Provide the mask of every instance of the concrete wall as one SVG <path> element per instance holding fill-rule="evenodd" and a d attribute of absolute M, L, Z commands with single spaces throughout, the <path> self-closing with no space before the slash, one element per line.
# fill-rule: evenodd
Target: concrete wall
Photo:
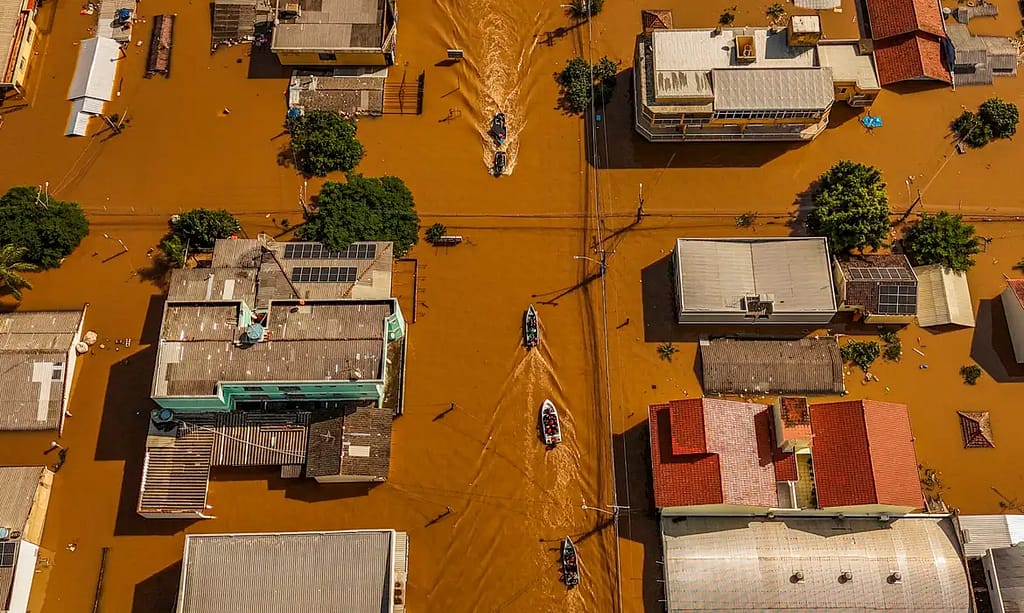
<path fill-rule="evenodd" d="M 1024 308 L 1022 308 L 1012 288 L 1008 286 L 1004 290 L 1001 295 L 1002 302 L 1010 334 L 1016 362 L 1019 364 L 1024 364 Z"/>
<path fill-rule="evenodd" d="M 0 83 L 0 86 L 13 87 L 20 89 L 24 87 L 35 41 L 37 37 L 37 30 L 35 22 L 35 9 L 30 10 L 24 9 L 26 3 L 22 3 L 22 12 L 19 16 L 19 25 L 16 31 L 18 38 L 12 41 L 0 41 L 0 44 L 11 44 L 16 51 L 12 53 L 13 69 L 9 82 Z M 0 67 L 1 72 L 7 67 Z"/>
<path fill-rule="evenodd" d="M 390 64 L 382 50 L 374 50 L 370 52 L 356 52 L 348 50 L 325 51 L 334 54 L 332 59 L 322 58 L 319 51 L 287 51 L 279 50 L 274 52 L 282 65 L 291 66 L 386 66 Z"/>

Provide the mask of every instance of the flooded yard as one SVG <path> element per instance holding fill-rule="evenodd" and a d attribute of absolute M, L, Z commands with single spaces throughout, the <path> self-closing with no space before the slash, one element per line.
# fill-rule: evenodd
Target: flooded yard
<path fill-rule="evenodd" d="M 646 430 L 647 404 L 701 394 L 695 370 L 696 334 L 674 326 L 665 260 L 676 237 L 800 233 L 797 213 L 814 178 L 838 159 L 852 159 L 881 167 L 894 209 L 904 208 L 921 190 L 924 210 L 962 210 L 992 242 L 969 275 L 979 325 L 974 329 L 927 331 L 911 326 L 901 331 L 903 359 L 874 369 L 880 381 L 862 385 L 855 371 L 846 378 L 850 395 L 909 403 L 920 463 L 937 470 L 946 502 L 966 513 L 994 513 L 1024 505 L 1024 483 L 1012 450 L 1024 427 L 1013 401 L 1024 373 L 1008 362 L 1009 346 L 997 296 L 1024 252 L 1024 199 L 1018 186 L 1019 141 L 1000 141 L 966 155 L 955 155 L 948 133 L 949 120 L 993 94 L 1020 104 L 1024 81 L 1008 77 L 989 87 L 953 90 L 920 85 L 884 91 L 872 109 L 886 125 L 868 134 L 853 111 L 836 106 L 830 128 L 811 144 L 651 145 L 633 132 L 627 94 L 641 3 L 611 0 L 592 24 L 596 53 L 622 61 L 616 94 L 594 131 L 556 108 L 555 72 L 587 46 L 590 27 L 573 25 L 556 2 L 438 1 L 402 4 L 398 61 L 390 78 L 425 73 L 424 114 L 361 120 L 358 133 L 367 151 L 359 172 L 401 176 L 413 191 L 424 225 L 439 221 L 467 241 L 455 249 L 418 245 L 396 270 L 395 289 L 410 322 L 405 414 L 395 422 L 390 482 L 373 488 L 281 480 L 275 471 L 216 472 L 209 497 L 216 519 L 190 523 L 144 520 L 135 514 L 162 297 L 160 276 L 145 252 L 158 242 L 172 213 L 199 206 L 225 208 L 238 215 L 247 233 L 281 234 L 282 221 L 299 222 L 302 178 L 289 166 L 283 125 L 287 77 L 280 68 L 241 45 L 209 54 L 209 5 L 145 0 L 134 39 L 147 41 L 152 15 L 177 12 L 171 78 L 144 79 L 146 47 L 130 46 L 119 70 L 118 95 L 107 109 L 129 115 L 126 131 L 68 140 L 63 134 L 70 106 L 65 99 L 78 48 L 93 22 L 74 5 L 44 4 L 27 98 L 4 103 L 0 141 L 8 152 L 0 172 L 3 186 L 48 184 L 52 196 L 80 202 L 90 216 L 92 233 L 60 269 L 32 276 L 23 309 L 90 307 L 86 324 L 107 345 L 82 359 L 63 440 L 69 460 L 56 477 L 43 544 L 50 552 L 42 611 L 89 611 L 95 597 L 103 547 L 108 549 L 100 611 L 168 611 L 174 601 L 184 533 L 394 528 L 410 534 L 410 611 L 611 611 L 619 603 L 618 563 L 624 611 L 659 610 L 657 527 L 652 520 Z M 0 464 L 44 463 L 53 433 L 3 434 Z M 546 453 L 535 433 L 537 407 L 549 397 L 565 414 L 566 444 Z M 996 447 L 963 449 L 956 410 L 990 411 Z M 494 147 L 486 133 L 492 113 L 501 110 L 509 116 L 509 169 L 500 179 L 488 175 Z M 558 542 L 570 534 L 580 547 L 582 585 L 569 593 L 558 583 Z M 677 27 L 712 26 L 726 6 L 671 1 Z M 854 38 L 858 26 L 851 1 L 823 16 L 827 35 Z M 542 346 L 527 354 L 519 339 L 522 310 L 532 302 L 540 313 Z M 1007 2 L 1000 17 L 983 25 L 986 34 L 1011 34 L 1019 27 L 1020 11 Z M 739 5 L 736 25 L 765 25 L 765 2 Z M 618 543 L 604 509 L 613 502 L 612 450 L 622 516 Z M 977 386 L 965 387 L 956 371 L 974 360 L 986 370 Z M 734 217 L 752 210 L 759 215 L 753 229 L 736 229 Z M 656 347 L 671 340 L 679 349 L 671 362 L 659 359 Z M 445 49 L 464 48 L 466 60 L 445 65 Z M 647 217 L 633 224 L 641 183 Z M 609 267 L 603 280 L 594 261 L 603 247 Z M 111 341 L 126 336 L 135 342 L 126 349 Z M 600 171 L 587 163 L 596 145 Z"/>

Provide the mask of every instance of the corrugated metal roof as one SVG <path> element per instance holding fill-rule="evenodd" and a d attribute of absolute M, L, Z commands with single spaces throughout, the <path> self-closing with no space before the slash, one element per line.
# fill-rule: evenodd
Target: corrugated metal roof
<path fill-rule="evenodd" d="M 969 557 L 981 557 L 988 549 L 997 549 L 1010 547 L 1024 542 L 1024 515 L 1010 514 L 1001 515 L 959 515 L 958 520 L 960 525 L 964 551 L 965 555 Z"/>
<path fill-rule="evenodd" d="M 776 110 L 825 111 L 834 100 L 834 92 L 831 69 L 823 67 L 809 68 L 768 69 L 746 68 L 718 69 L 712 71 L 712 83 L 715 94 L 714 107 L 716 111 Z"/>
<path fill-rule="evenodd" d="M 864 90 L 876 90 L 880 87 L 872 55 L 868 53 L 861 53 L 857 43 L 835 43 L 822 41 L 818 46 L 818 53 L 820 65 L 832 69 L 832 78 L 837 82 L 843 82 L 854 81 L 858 87 Z"/>
<path fill-rule="evenodd" d="M 776 517 L 772 522 L 740 517 L 707 517 L 689 516 L 683 522 L 668 516 L 660 520 L 663 543 L 666 610 L 672 613 L 695 611 L 737 612 L 742 611 L 803 611 L 807 612 L 884 611 L 959 613 L 971 610 L 971 592 L 956 543 L 955 529 L 949 516 L 900 518 L 883 525 L 875 519 L 853 519 Z M 845 570 L 852 573 L 852 580 L 841 582 L 839 578 Z M 900 572 L 900 582 L 892 581 L 893 572 Z M 795 572 L 802 573 L 803 580 L 794 580 Z"/>
<path fill-rule="evenodd" d="M 384 0 L 300 0 L 303 9 L 300 15 L 294 19 L 284 20 L 275 25 L 271 46 L 272 50 L 340 50 L 352 48 L 374 48 L 382 45 L 384 20 Z"/>
<path fill-rule="evenodd" d="M 19 531 L 24 531 L 26 522 L 31 511 L 33 500 L 39 485 L 45 466 L 21 466 L 19 467 L 0 467 L 0 527 L 4 527 Z"/>
<path fill-rule="evenodd" d="M 1002 605 L 1003 613 L 1019 613 L 1024 612 L 1024 548 L 994 550 L 991 555 L 991 562 L 995 572 L 998 585 L 998 591 L 992 595 L 993 600 L 997 599 Z"/>
<path fill-rule="evenodd" d="M 23 0 L 1 0 L 0 5 L 0 71 L 5 70 L 13 55 L 19 48 L 20 40 L 16 40 L 16 36 L 19 32 L 19 26 L 23 17 L 22 12 Z M 5 75 L 0 72 L 0 83 Z"/>
<path fill-rule="evenodd" d="M 175 441 L 171 446 L 151 446 L 147 447 L 137 509 L 139 513 L 187 513 L 200 514 L 205 511 L 211 464 L 211 455 L 214 443 L 212 433 L 205 432 Z"/>
<path fill-rule="evenodd" d="M 836 304 L 826 239 L 817 237 L 733 239 L 709 239 L 679 238 L 676 247 L 677 265 L 682 297 L 681 307 L 684 311 L 701 312 L 744 312 L 743 298 L 757 294 L 774 294 L 773 312 L 835 312 Z"/>
<path fill-rule="evenodd" d="M 311 426 L 307 476 L 316 477 L 343 475 L 384 480 L 389 474 L 392 421 L 393 417 L 391 410 L 368 407 L 360 407 L 347 410 L 338 418 L 316 423 Z"/>
<path fill-rule="evenodd" d="M 276 534 L 240 534 L 188 535 L 186 539 L 177 607 L 177 613 L 290 613 L 296 611 L 342 611 L 346 613 L 390 613 L 394 583 L 391 568 L 397 561 L 392 558 L 396 533 L 392 530 L 365 530 L 360 531 L 318 532 Z"/>
<path fill-rule="evenodd" d="M 101 37 L 95 37 L 81 41 L 77 62 L 67 99 L 70 100 L 86 97 L 106 101 L 110 101 L 113 97 L 113 91 L 117 68 L 117 61 L 120 54 L 120 45 L 114 39 Z"/>
<path fill-rule="evenodd" d="M 700 344 L 702 383 L 705 394 L 797 393 L 804 394 L 832 394 L 845 392 L 841 357 L 835 336 L 786 340 L 714 339 Z"/>
<path fill-rule="evenodd" d="M 915 267 L 914 272 L 918 279 L 918 292 L 917 315 L 919 326 L 924 327 L 952 324 L 968 327 L 975 327 L 975 321 L 966 273 L 945 268 L 938 264 L 934 265 Z"/>

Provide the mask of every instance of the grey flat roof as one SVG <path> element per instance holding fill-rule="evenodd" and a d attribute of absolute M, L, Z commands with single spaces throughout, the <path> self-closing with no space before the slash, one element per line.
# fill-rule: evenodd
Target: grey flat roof
<path fill-rule="evenodd" d="M 745 296 L 774 294 L 773 312 L 835 312 L 836 304 L 826 239 L 818 237 L 796 237 L 792 238 L 735 238 L 715 239 L 681 238 L 677 240 L 676 250 L 678 282 L 681 289 L 681 308 L 686 312 L 714 312 L 741 313 L 745 311 L 742 301 Z"/>
<path fill-rule="evenodd" d="M 833 612 L 846 611 L 961 612 L 971 610 L 970 589 L 958 548 L 953 525 L 950 517 L 900 517 L 884 525 L 875 518 L 797 518 L 787 516 L 768 521 L 739 517 L 687 517 L 683 520 L 667 516 L 661 520 L 663 545 L 666 607 L 670 613 L 697 611 L 735 612 L 740 611 L 784 611 Z M 852 572 L 852 579 L 840 583 L 839 578 L 845 572 Z M 793 579 L 796 572 L 804 574 L 801 582 Z M 893 581 L 893 572 L 900 572 L 900 581 Z"/>
<path fill-rule="evenodd" d="M 716 111 L 773 110 L 824 110 L 834 101 L 834 93 L 831 68 L 810 67 L 805 68 L 770 69 L 748 68 L 715 69 L 712 73 L 712 82 L 715 94 L 714 107 Z"/>
<path fill-rule="evenodd" d="M 166 304 L 153 387 L 153 396 L 207 396 L 215 394 L 217 382 L 274 381 L 337 381 L 355 378 L 372 380 L 380 378 L 386 344 L 385 321 L 394 311 L 394 300 L 374 301 L 319 301 L 300 304 L 296 301 L 271 304 L 267 318 L 265 340 L 248 346 L 235 343 L 244 331 L 238 327 L 239 306 L 227 304 L 172 303 Z"/>
<path fill-rule="evenodd" d="M 994 594 L 992 599 L 999 598 L 1004 611 L 1011 613 L 1024 611 L 1024 548 L 1014 547 L 1015 548 L 996 549 L 991 552 L 991 564 L 995 572 L 998 584 L 998 593 Z"/>
<path fill-rule="evenodd" d="M 187 535 L 185 543 L 177 609 L 177 613 L 290 613 L 294 611 L 343 611 L 347 613 L 390 613 L 395 577 L 406 561 L 396 559 L 396 540 L 406 538 L 404 534 L 389 530 L 348 531 L 271 534 L 231 534 Z"/>
<path fill-rule="evenodd" d="M 845 392 L 842 361 L 836 337 L 827 337 L 792 340 L 768 340 L 714 339 L 700 344 L 702 386 L 706 394 L 720 393 L 733 394 L 767 393 L 798 394 L 832 394 Z"/>
<path fill-rule="evenodd" d="M 275 26 L 271 45 L 274 50 L 331 50 L 379 48 L 383 42 L 384 0 L 299 0 L 302 10 L 300 16 L 293 20 L 282 21 Z"/>
<path fill-rule="evenodd" d="M 0 430 L 28 430 L 57 429 L 61 422 L 65 384 L 70 384 L 67 360 L 81 327 L 85 310 L 73 311 L 20 311 L 0 314 Z"/>
<path fill-rule="evenodd" d="M 831 69 L 833 80 L 842 82 L 853 81 L 862 89 L 869 90 L 881 89 L 879 83 L 873 57 L 870 53 L 860 53 L 857 43 L 823 43 L 818 45 L 818 54 L 820 65 Z"/>

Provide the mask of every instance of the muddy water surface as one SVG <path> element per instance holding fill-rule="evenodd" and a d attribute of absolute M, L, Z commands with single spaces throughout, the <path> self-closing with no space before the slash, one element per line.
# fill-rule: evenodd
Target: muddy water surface
<path fill-rule="evenodd" d="M 874 108 L 886 127 L 866 134 L 853 112 L 836 107 L 831 128 L 811 145 L 651 146 L 632 134 L 626 93 L 640 3 L 613 0 L 591 26 L 598 53 L 623 60 L 617 94 L 597 126 L 600 202 L 609 260 L 607 277 L 613 438 L 607 428 L 601 290 L 594 265 L 572 256 L 595 256 L 594 200 L 585 126 L 558 110 L 554 73 L 587 44 L 591 27 L 571 25 L 555 2 L 440 1 L 402 4 L 400 56 L 391 78 L 426 76 L 424 115 L 361 121 L 359 134 L 368 151 L 359 171 L 400 175 L 410 185 L 425 222 L 442 221 L 468 242 L 450 251 L 418 247 L 416 322 L 410 326 L 406 415 L 395 423 L 391 482 L 375 488 L 331 488 L 280 479 L 265 471 L 217 473 L 209 495 L 216 519 L 189 524 L 143 520 L 134 515 L 161 298 L 159 279 L 144 252 L 157 242 L 171 213 L 196 206 L 220 206 L 239 214 L 247 231 L 279 233 L 282 219 L 297 222 L 301 179 L 289 166 L 282 126 L 286 81 L 280 68 L 240 46 L 208 55 L 208 5 L 145 0 L 141 14 L 178 13 L 172 75 L 145 80 L 143 47 L 129 47 L 111 110 L 130 115 L 127 131 L 71 140 L 62 136 L 68 113 L 67 93 L 79 41 L 92 23 L 71 4 L 47 4 L 41 15 L 42 37 L 26 100 L 5 103 L 0 138 L 9 154 L 0 170 L 2 185 L 50 183 L 51 194 L 80 202 L 90 213 L 94 231 L 60 270 L 35 276 L 23 308 L 66 308 L 91 303 L 87 322 L 107 346 L 82 360 L 63 443 L 72 450 L 56 481 L 43 545 L 51 551 L 43 611 L 84 611 L 93 606 L 102 548 L 109 547 L 101 611 L 168 611 L 173 601 L 184 533 L 392 527 L 411 533 L 410 611 L 611 611 L 616 607 L 616 545 L 605 514 L 581 508 L 611 504 L 610 442 L 614 444 L 622 518 L 622 582 L 624 610 L 658 610 L 658 544 L 650 510 L 644 419 L 648 403 L 698 394 L 695 336 L 673 327 L 664 260 L 676 235 L 734 236 L 733 216 L 751 210 L 760 214 L 754 233 L 782 235 L 801 228 L 790 224 L 812 179 L 837 159 L 851 158 L 881 166 L 897 209 L 922 190 L 925 211 L 946 207 L 976 216 L 1024 215 L 1018 179 L 1019 143 L 1005 140 L 964 156 L 954 155 L 946 134 L 949 120 L 993 94 L 1021 103 L 1021 80 L 959 91 L 918 86 L 883 93 Z M 1024 495 L 1012 444 L 1024 426 L 1011 401 L 1023 373 L 1007 366 L 1005 329 L 995 297 L 1024 249 L 1020 225 L 980 223 L 980 233 L 995 239 L 970 276 L 980 321 L 977 330 L 903 331 L 904 361 L 877 367 L 880 383 L 848 382 L 853 395 L 909 402 L 921 461 L 939 471 L 946 501 L 966 512 L 997 512 Z M 963 450 L 955 415 L 957 409 L 991 410 L 997 447 L 990 450 Z M 536 409 L 545 397 L 563 407 L 567 443 L 546 453 L 535 436 Z M 52 434 L 3 436 L 0 463 L 43 463 Z M 557 582 L 557 542 L 568 533 L 579 541 L 584 584 L 568 593 Z M 508 176 L 488 176 L 494 149 L 485 130 L 498 109 L 509 115 Z M 707 26 L 729 5 L 671 2 L 677 26 Z M 540 311 L 543 345 L 529 354 L 518 344 L 520 313 L 532 301 Z M 852 2 L 822 17 L 831 38 L 857 36 Z M 1019 24 L 1019 11 L 1008 3 L 999 19 L 982 25 L 986 33 L 1011 34 Z M 955 371 L 974 358 L 989 372 L 975 388 L 964 387 Z M 737 25 L 763 25 L 765 2 L 737 5 Z M 403 265 L 394 286 L 408 312 L 413 309 L 411 267 Z M 680 349 L 671 363 L 657 359 L 656 346 L 670 340 Z M 631 226 L 641 183 L 649 217 Z M 445 48 L 464 48 L 465 61 L 443 66 Z M 116 348 L 111 339 L 132 337 L 132 347 Z M 149 24 L 141 24 L 135 39 L 148 40 Z"/>

